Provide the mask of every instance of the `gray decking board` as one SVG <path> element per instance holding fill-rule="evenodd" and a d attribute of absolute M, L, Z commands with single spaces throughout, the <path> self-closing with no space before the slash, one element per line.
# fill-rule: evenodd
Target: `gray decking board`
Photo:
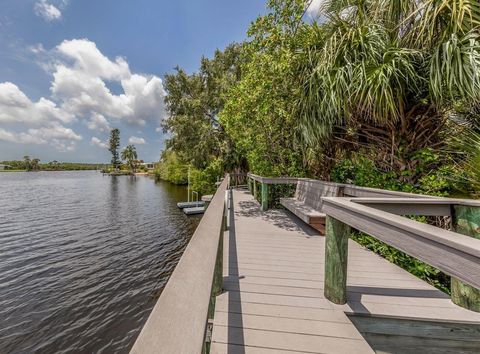
<path fill-rule="evenodd" d="M 324 262 L 324 238 L 297 219 L 293 220 L 286 212 L 279 210 L 260 211 L 259 204 L 246 192 L 237 189 L 233 194 L 233 211 L 230 229 L 224 236 L 224 293 L 217 298 L 213 331 L 211 353 L 340 353 L 372 353 L 371 349 L 345 314 L 356 314 L 426 320 L 480 323 L 480 314 L 465 310 L 453 304 L 447 296 L 421 280 L 360 246 L 351 240 L 349 244 L 348 282 L 348 301 L 346 305 L 334 305 L 324 298 L 323 292 Z"/>

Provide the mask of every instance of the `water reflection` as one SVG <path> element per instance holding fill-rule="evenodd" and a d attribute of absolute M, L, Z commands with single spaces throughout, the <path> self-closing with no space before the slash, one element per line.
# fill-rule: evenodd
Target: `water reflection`
<path fill-rule="evenodd" d="M 157 297 L 175 266 L 198 222 L 198 218 L 187 218 L 176 206 L 176 202 L 186 199 L 186 188 L 163 183 L 156 184 L 148 177 L 104 177 L 96 172 L 0 173 L 0 194 L 2 198 L 0 205 L 0 353 L 127 353 L 153 306 Z"/>

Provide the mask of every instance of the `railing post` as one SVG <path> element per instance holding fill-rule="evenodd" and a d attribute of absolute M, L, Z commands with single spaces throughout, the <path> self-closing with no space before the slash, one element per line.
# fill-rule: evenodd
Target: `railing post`
<path fill-rule="evenodd" d="M 247 181 L 248 189 L 250 193 L 251 195 L 252 193 L 252 183 L 251 179 L 247 176 Z"/>
<path fill-rule="evenodd" d="M 480 208 L 476 207 L 460 205 L 454 205 L 452 209 L 452 227 L 455 232 L 465 235 L 480 239 Z M 460 306 L 473 311 L 480 312 L 480 290 L 462 282 L 456 278 L 452 277 L 451 280 L 451 301 Z"/>
<path fill-rule="evenodd" d="M 269 192 L 269 188 L 268 184 L 264 183 L 262 183 L 261 186 L 261 210 L 264 211 L 268 210 L 268 202 Z"/>
<path fill-rule="evenodd" d="M 256 180 L 253 180 L 253 195 L 256 200 L 257 198 L 257 184 Z"/>
<path fill-rule="evenodd" d="M 348 249 L 348 241 L 351 228 L 347 225 L 327 215 L 326 220 L 325 260 L 325 271 L 324 294 L 327 299 L 336 304 L 345 304 L 347 300 L 347 271 Z"/>

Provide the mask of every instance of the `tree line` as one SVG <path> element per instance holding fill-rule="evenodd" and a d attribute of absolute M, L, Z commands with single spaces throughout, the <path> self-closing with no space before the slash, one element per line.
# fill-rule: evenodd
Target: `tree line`
<path fill-rule="evenodd" d="M 105 164 L 82 163 L 68 162 L 60 162 L 55 160 L 45 163 L 41 163 L 41 160 L 37 158 L 32 158 L 27 155 L 21 160 L 1 161 L 0 164 L 7 165 L 9 170 L 35 171 L 59 171 L 82 170 L 94 170 L 105 167 Z"/>

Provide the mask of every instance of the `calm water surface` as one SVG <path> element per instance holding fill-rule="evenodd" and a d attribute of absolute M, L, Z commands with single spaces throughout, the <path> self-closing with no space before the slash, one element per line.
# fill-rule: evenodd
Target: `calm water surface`
<path fill-rule="evenodd" d="M 156 184 L 147 177 L 103 177 L 98 171 L 75 172 L 0 173 L 0 353 L 127 353 L 152 309 L 158 296 L 175 266 L 200 219 L 189 218 L 176 208 L 176 202 L 186 199 L 186 189 L 164 183 Z"/>

